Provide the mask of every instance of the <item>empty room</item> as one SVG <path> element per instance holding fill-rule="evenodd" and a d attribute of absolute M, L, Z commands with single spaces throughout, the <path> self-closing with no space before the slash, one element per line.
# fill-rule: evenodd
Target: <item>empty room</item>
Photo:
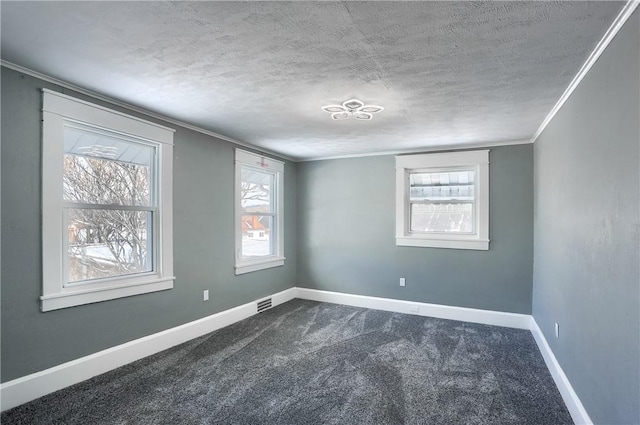
<path fill-rule="evenodd" d="M 519 425 L 640 424 L 640 11 L 633 1 L 203 1 L 1 1 L 1 142 L 0 423 L 5 424 L 510 424 Z"/>

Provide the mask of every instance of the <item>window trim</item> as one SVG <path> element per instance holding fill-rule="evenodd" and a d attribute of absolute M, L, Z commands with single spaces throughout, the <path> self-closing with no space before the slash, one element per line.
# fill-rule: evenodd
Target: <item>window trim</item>
<path fill-rule="evenodd" d="M 234 267 L 236 276 L 242 274 L 275 267 L 283 266 L 286 258 L 284 252 L 284 162 L 235 148 L 235 180 L 234 184 L 235 212 L 235 262 Z M 242 219 L 241 194 L 241 170 L 243 165 L 255 168 L 256 170 L 273 172 L 275 176 L 274 181 L 276 186 L 275 207 L 275 224 L 276 228 L 275 255 L 249 260 L 242 260 Z"/>
<path fill-rule="evenodd" d="M 489 246 L 489 150 L 476 150 L 440 153 L 396 156 L 396 245 L 401 246 L 457 249 L 488 250 Z M 417 172 L 431 172 L 461 169 L 461 168 L 472 169 L 476 170 L 475 189 L 475 211 L 474 224 L 475 234 L 428 233 L 422 233 L 410 232 L 409 174 Z"/>
<path fill-rule="evenodd" d="M 173 274 L 173 194 L 172 190 L 173 154 L 173 134 L 175 130 L 56 92 L 43 88 L 42 197 L 42 217 L 43 283 L 40 303 L 42 312 L 173 288 L 175 278 Z M 157 261 L 152 272 L 103 279 L 84 285 L 68 285 L 66 281 L 64 243 L 66 230 L 63 225 L 64 200 L 62 194 L 64 142 L 64 122 L 72 122 L 140 139 L 156 146 L 158 170 L 156 176 L 158 188 L 157 215 L 154 231 L 158 238 L 154 244 Z"/>

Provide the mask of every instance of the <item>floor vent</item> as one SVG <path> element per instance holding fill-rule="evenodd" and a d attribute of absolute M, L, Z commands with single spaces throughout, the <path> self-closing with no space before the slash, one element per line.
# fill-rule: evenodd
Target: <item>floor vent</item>
<path fill-rule="evenodd" d="M 268 298 L 257 302 L 257 312 L 259 313 L 271 308 L 272 306 L 272 299 Z"/>

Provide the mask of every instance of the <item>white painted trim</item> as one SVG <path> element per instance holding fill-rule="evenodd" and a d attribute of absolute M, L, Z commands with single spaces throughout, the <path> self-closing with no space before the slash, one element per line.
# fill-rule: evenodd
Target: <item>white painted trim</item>
<path fill-rule="evenodd" d="M 460 240 L 448 239 L 426 238 L 396 237 L 396 246 L 431 248 L 456 249 L 477 250 L 489 250 L 489 239 L 483 240 L 476 239 L 470 240 Z"/>
<path fill-rule="evenodd" d="M 0 60 L 0 65 L 13 70 L 79 93 L 159 120 L 188 129 L 247 148 L 253 149 L 261 153 L 269 154 L 293 162 L 305 162 L 336 159 L 342 159 L 375 156 L 382 156 L 415 153 L 437 152 L 466 149 L 485 148 L 500 146 L 506 146 L 528 144 L 532 142 L 530 139 L 524 140 L 468 143 L 462 144 L 447 144 L 436 146 L 427 146 L 402 150 L 395 150 L 358 154 L 350 154 L 301 159 L 296 158 L 226 136 L 168 116 L 164 115 L 121 101 L 109 97 L 39 72 L 5 60 Z"/>
<path fill-rule="evenodd" d="M 0 411 L 6 410 L 88 379 L 222 328 L 257 314 L 256 300 L 228 310 L 211 315 L 204 318 L 119 345 L 51 368 L 9 381 L 0 385 Z M 409 314 L 513 328 L 530 330 L 571 415 L 577 425 L 591 425 L 592 422 L 565 374 L 557 361 L 536 321 L 530 315 L 468 308 L 358 295 L 326 291 L 297 287 L 293 287 L 270 296 L 274 307 L 297 298 Z"/>
<path fill-rule="evenodd" d="M 397 246 L 456 249 L 489 250 L 489 149 L 464 151 L 396 156 L 396 229 L 395 240 Z M 473 169 L 475 173 L 474 194 L 475 202 L 474 233 L 468 234 L 444 233 L 419 233 L 410 231 L 410 209 L 409 182 L 411 173 L 454 171 L 462 169 L 466 170 Z"/>
<path fill-rule="evenodd" d="M 252 262 L 250 263 L 246 262 L 238 264 L 234 266 L 235 271 L 235 275 L 238 275 L 257 271 L 275 267 L 283 266 L 285 261 L 285 257 L 274 257 L 274 258 L 267 260 Z"/>
<path fill-rule="evenodd" d="M 297 288 L 293 287 L 288 289 L 274 294 L 270 296 L 272 299 L 272 306 L 274 307 L 276 306 L 292 300 L 296 298 L 296 289 Z"/>
<path fill-rule="evenodd" d="M 572 386 L 568 378 L 563 371 L 535 319 L 531 316 L 530 321 L 530 329 L 533 336 L 558 389 L 576 425 L 592 425 L 593 423 Z"/>
<path fill-rule="evenodd" d="M 42 312 L 173 288 L 173 142 L 174 130 L 47 89 L 42 89 L 43 109 L 42 146 L 42 242 L 43 274 L 41 308 Z M 69 121 L 103 129 L 131 137 L 154 147 L 157 151 L 156 159 L 158 168 L 155 173 L 154 182 L 158 197 L 156 204 L 157 212 L 154 217 L 154 270 L 150 273 L 97 280 L 89 285 L 66 287 L 67 278 L 64 266 L 66 232 L 64 222 L 64 205 L 62 192 L 64 140 L 64 125 Z"/>
<path fill-rule="evenodd" d="M 486 310 L 426 303 L 343 293 L 296 287 L 296 298 L 346 305 L 365 308 L 446 319 L 528 330 L 530 326 L 530 315 Z"/>
<path fill-rule="evenodd" d="M 448 152 L 463 150 L 471 150 L 485 148 L 504 146 L 523 145 L 532 143 L 530 139 L 524 140 L 507 141 L 493 142 L 484 142 L 460 144 L 447 144 L 435 146 L 428 146 L 402 150 L 396 150 L 356 154 L 350 154 L 301 159 L 295 160 L 295 162 L 307 162 L 329 160 L 382 156 L 397 155 L 425 153 Z"/>
<path fill-rule="evenodd" d="M 576 425 L 593 425 L 591 419 L 553 353 L 536 321 L 531 315 L 493 311 L 392 299 L 350 294 L 297 287 L 295 288 L 295 298 L 373 309 L 440 318 L 461 321 L 529 330 L 532 334 L 559 391 Z"/>
<path fill-rule="evenodd" d="M 280 161 L 236 148 L 235 152 L 234 195 L 235 251 L 235 261 L 234 265 L 235 275 L 247 273 L 284 265 L 285 258 L 284 253 L 284 178 L 285 164 Z M 275 252 L 273 256 L 258 258 L 247 260 L 242 258 L 242 218 L 243 214 L 241 202 L 241 191 L 242 169 L 243 165 L 254 168 L 258 171 L 274 175 L 275 194 L 275 204 L 274 223 L 275 230 L 270 234 L 276 237 L 275 244 Z"/>
<path fill-rule="evenodd" d="M 147 116 L 153 118 L 216 138 L 230 143 L 273 155 L 286 160 L 295 161 L 294 158 L 248 143 L 237 140 L 232 138 L 188 123 L 180 120 L 176 119 L 121 101 L 112 98 L 67 82 L 30 69 L 4 60 L 0 60 L 0 65 L 16 71 L 82 94 Z"/>
<path fill-rule="evenodd" d="M 175 277 L 160 278 L 155 277 L 147 281 L 139 281 L 135 283 L 123 284 L 119 284 L 109 287 L 105 287 L 82 289 L 72 292 L 59 292 L 41 296 L 41 311 L 44 312 L 76 306 L 104 301 L 131 296 L 172 289 L 174 286 Z"/>
<path fill-rule="evenodd" d="M 179 326 L 107 349 L 69 362 L 1 384 L 0 389 L 0 410 L 3 411 L 14 407 L 109 371 L 222 328 L 257 314 L 256 302 L 250 302 L 234 308 Z M 295 298 L 295 288 L 290 288 L 281 292 L 271 295 L 273 307 Z"/>
<path fill-rule="evenodd" d="M 52 90 L 46 88 L 42 88 L 42 92 L 48 94 L 44 97 L 42 110 L 53 113 L 60 113 L 57 111 L 64 110 L 64 117 L 86 120 L 86 115 L 90 113 L 99 116 L 100 119 L 107 120 L 114 116 L 119 116 L 130 122 L 137 127 L 138 132 L 148 138 L 166 143 L 173 143 L 173 135 L 166 132 L 175 133 L 175 129 L 133 116 L 99 105 Z M 134 133 L 134 131 L 128 131 L 128 133 Z"/>
<path fill-rule="evenodd" d="M 603 37 L 596 46 L 560 98 L 545 118 L 531 139 L 531 143 L 534 143 L 547 126 L 567 100 L 602 54 L 606 48 L 624 25 L 640 3 L 638 0 L 628 0 L 624 7 L 615 19 Z"/>
<path fill-rule="evenodd" d="M 531 138 L 526 140 L 460 144 L 452 144 L 403 150 L 394 150 L 361 154 L 354 154 L 327 156 L 311 158 L 297 159 L 222 135 L 185 122 L 178 120 L 123 102 L 111 98 L 13 63 L 4 60 L 0 61 L 0 65 L 14 70 L 100 100 L 176 125 L 242 146 L 250 148 L 295 162 L 306 162 L 326 160 L 418 153 L 434 152 L 450 150 L 481 148 L 515 145 L 534 143 L 580 83 L 636 9 L 640 4 L 639 0 L 628 0 L 623 8 L 570 83 L 554 106 Z"/>
<path fill-rule="evenodd" d="M 236 148 L 235 153 L 235 160 L 260 169 L 266 169 L 280 172 L 284 172 L 284 162 L 258 154 Z"/>

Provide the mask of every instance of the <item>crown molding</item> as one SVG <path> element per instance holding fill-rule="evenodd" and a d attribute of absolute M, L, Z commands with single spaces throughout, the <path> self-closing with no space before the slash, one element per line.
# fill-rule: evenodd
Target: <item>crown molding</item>
<path fill-rule="evenodd" d="M 1 60 L 0 65 L 7 68 L 39 79 L 79 93 L 147 116 L 213 137 L 237 145 L 252 149 L 256 151 L 283 159 L 296 162 L 294 158 L 248 143 L 202 128 L 192 124 L 157 113 L 101 94 L 39 72 L 5 60 Z"/>
<path fill-rule="evenodd" d="M 412 149 L 375 152 L 360 154 L 352 154 L 331 156 L 327 156 L 315 158 L 298 159 L 297 162 L 309 162 L 327 160 L 343 159 L 378 156 L 399 155 L 406 154 L 425 153 L 449 151 L 464 150 L 516 145 L 531 144 L 531 140 L 527 139 L 523 140 L 475 143 L 461 144 L 449 144 L 434 146 L 417 147 Z"/>
<path fill-rule="evenodd" d="M 624 25 L 636 9 L 640 3 L 640 0 L 629 0 L 618 15 L 590 55 L 580 69 L 560 98 L 545 118 L 531 139 L 531 143 L 534 143 L 550 122 L 558 112 L 592 67 L 600 57 L 606 48 Z"/>
<path fill-rule="evenodd" d="M 450 150 L 467 149 L 514 145 L 534 143 L 550 122 L 555 116 L 629 18 L 640 4 L 640 0 L 628 0 L 625 5 L 580 69 L 562 95 L 542 122 L 530 140 L 464 144 L 453 144 L 418 148 L 407 150 L 395 150 L 358 154 L 351 154 L 302 159 L 295 158 L 223 135 L 143 108 L 126 103 L 41 73 L 5 60 L 0 61 L 1 66 L 11 69 L 103 101 L 188 129 L 231 143 L 294 162 L 304 162 L 337 159 L 404 154 Z"/>

